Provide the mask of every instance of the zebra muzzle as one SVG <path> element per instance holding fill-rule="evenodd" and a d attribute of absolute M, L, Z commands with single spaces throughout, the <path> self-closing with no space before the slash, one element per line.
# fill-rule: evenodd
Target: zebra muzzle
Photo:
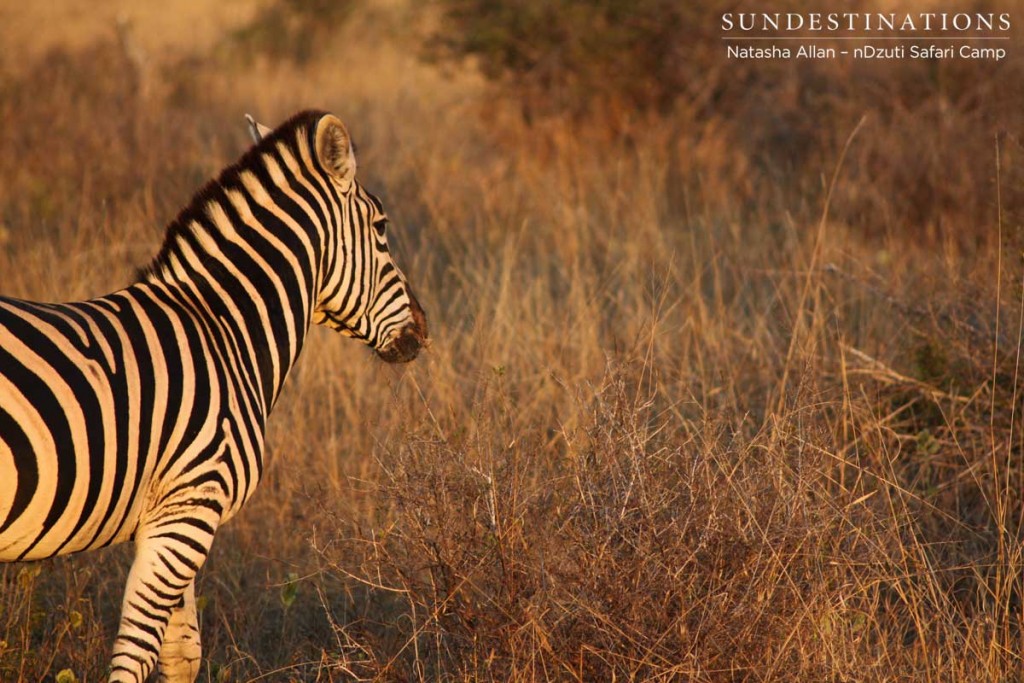
<path fill-rule="evenodd" d="M 385 347 L 377 351 L 379 357 L 387 363 L 403 363 L 415 360 L 420 350 L 429 344 L 427 325 L 425 315 L 417 300 L 410 292 L 410 309 L 413 320 Z"/>
<path fill-rule="evenodd" d="M 408 331 L 403 331 L 396 339 L 383 349 L 378 351 L 378 356 L 387 363 L 404 363 L 414 360 L 423 346 L 423 342 L 417 338 L 417 335 Z"/>

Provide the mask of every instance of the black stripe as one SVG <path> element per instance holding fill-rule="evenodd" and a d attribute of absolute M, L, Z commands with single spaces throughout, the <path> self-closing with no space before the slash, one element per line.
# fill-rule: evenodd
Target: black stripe
<path fill-rule="evenodd" d="M 157 551 L 157 555 L 164 567 L 168 571 L 176 578 L 180 581 L 185 581 L 186 584 L 195 578 L 195 572 L 198 569 L 193 562 L 187 562 L 185 565 L 193 569 L 192 574 L 184 574 L 177 569 L 163 554 Z M 184 556 L 169 548 L 167 549 L 179 558 Z"/>
<path fill-rule="evenodd" d="M 149 590 L 152 594 L 161 599 L 166 601 L 170 605 L 174 605 L 180 597 L 177 593 L 168 593 L 154 586 L 148 582 L 142 582 L 144 587 Z M 139 592 L 140 597 L 143 595 Z"/>
<path fill-rule="evenodd" d="M 162 639 L 162 635 L 159 630 L 159 628 L 131 618 L 131 617 L 123 616 L 123 621 L 128 623 L 137 629 L 140 630 L 153 637 L 153 639 L 159 643 Z M 166 628 L 166 623 L 163 624 Z"/>
<path fill-rule="evenodd" d="M 161 614 L 152 612 L 129 600 L 130 607 L 135 611 L 140 613 L 147 618 L 156 621 L 166 621 L 172 608 L 164 608 L 160 610 L 165 613 Z"/>
<path fill-rule="evenodd" d="M 200 555 L 205 557 L 208 552 L 208 548 L 199 542 L 184 535 L 178 532 L 170 531 L 150 535 L 150 538 L 156 538 L 167 539 L 178 543 L 191 549 Z"/>
<path fill-rule="evenodd" d="M 153 609 L 158 611 L 167 613 L 169 615 L 172 610 L 172 606 L 161 604 L 153 600 L 141 592 L 136 592 L 133 597 L 136 597 L 142 600 Z M 143 611 L 140 607 L 129 600 L 129 603 L 136 609 Z"/>
<path fill-rule="evenodd" d="M 155 656 L 159 656 L 159 651 L 156 646 L 148 641 L 123 633 L 119 633 L 115 639 L 133 644 L 141 649 L 151 653 Z M 143 661 L 125 653 L 120 653 L 130 657 L 131 658 L 136 661 L 142 662 Z"/>
<path fill-rule="evenodd" d="M 18 423 L 0 405 L 0 442 L 5 443 L 12 453 L 18 476 L 13 504 L 6 518 L 0 525 L 0 534 L 19 518 L 28 506 L 38 487 L 39 481 L 39 471 L 36 455 L 32 450 L 30 441 Z"/>

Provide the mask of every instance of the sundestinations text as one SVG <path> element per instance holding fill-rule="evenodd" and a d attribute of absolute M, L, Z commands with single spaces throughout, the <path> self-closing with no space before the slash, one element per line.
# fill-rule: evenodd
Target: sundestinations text
<path fill-rule="evenodd" d="M 898 32 L 938 31 L 945 32 L 1007 32 L 1011 30 L 1011 18 L 1009 13 L 956 13 L 934 12 L 907 13 L 851 12 L 827 13 L 816 12 L 804 13 L 786 12 L 738 13 L 728 12 L 721 15 L 721 30 L 727 32 L 753 32 L 757 31 L 792 32 L 798 31 L 863 32 L 883 31 Z"/>

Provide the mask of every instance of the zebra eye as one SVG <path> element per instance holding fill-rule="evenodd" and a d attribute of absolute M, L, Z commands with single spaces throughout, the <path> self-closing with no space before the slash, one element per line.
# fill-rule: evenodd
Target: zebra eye
<path fill-rule="evenodd" d="M 379 236 L 383 236 L 385 234 L 385 230 L 388 223 L 388 219 L 384 218 L 374 222 L 373 225 Z"/>

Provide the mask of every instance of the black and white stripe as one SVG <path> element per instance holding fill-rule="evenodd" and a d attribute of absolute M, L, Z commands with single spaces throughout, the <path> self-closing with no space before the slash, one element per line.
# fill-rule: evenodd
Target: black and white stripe
<path fill-rule="evenodd" d="M 238 512 L 262 478 L 265 423 L 312 323 L 321 323 L 369 343 L 386 362 L 412 360 L 428 338 L 424 314 L 388 251 L 384 207 L 355 181 L 356 164 L 348 132 L 336 116 L 304 111 L 273 131 L 251 122 L 258 145 L 199 192 L 168 229 L 161 251 L 132 285 L 106 296 L 82 302 L 48 304 L 0 298 L 0 561 L 34 560 L 135 540 L 136 553 L 127 584 L 109 681 L 144 681 L 159 660 L 161 679 L 192 682 L 198 671 L 200 648 L 194 601 L 194 576 L 204 561 L 219 525 Z"/>

